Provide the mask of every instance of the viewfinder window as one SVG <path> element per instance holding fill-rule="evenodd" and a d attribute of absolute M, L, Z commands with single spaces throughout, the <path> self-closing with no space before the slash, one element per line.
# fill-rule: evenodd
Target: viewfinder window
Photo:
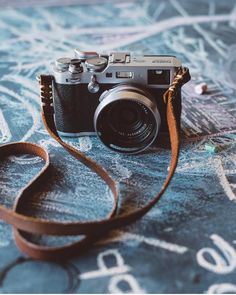
<path fill-rule="evenodd" d="M 160 69 L 151 69 L 153 70 L 148 70 L 148 84 L 151 85 L 169 85 L 170 83 L 170 70 Z"/>

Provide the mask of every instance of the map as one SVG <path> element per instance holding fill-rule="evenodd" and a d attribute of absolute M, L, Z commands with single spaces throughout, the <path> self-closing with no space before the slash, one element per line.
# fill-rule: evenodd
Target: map
<path fill-rule="evenodd" d="M 113 51 L 129 51 L 138 55 L 147 54 L 175 55 L 190 69 L 192 80 L 182 88 L 182 142 L 178 167 L 170 186 L 158 204 L 140 220 L 130 226 L 112 231 L 88 250 L 70 259 L 53 262 L 35 261 L 23 255 L 15 245 L 11 227 L 0 220 L 0 293 L 195 293 L 236 293 L 236 143 L 236 1 L 199 0 L 89 1 L 70 0 L 16 1 L 0 0 L 0 144 L 18 141 L 28 141 L 38 143 L 49 151 L 52 163 L 52 174 L 42 189 L 29 200 L 25 209 L 27 214 L 43 218 L 66 221 L 77 220 L 96 220 L 105 217 L 112 207 L 112 197 L 106 185 L 88 169 L 68 155 L 47 133 L 41 121 L 39 91 L 36 76 L 42 73 L 50 74 L 53 61 L 61 57 L 73 57 L 75 48 L 102 53 Z M 105 148 L 96 137 L 85 137 L 66 139 L 72 145 L 94 159 L 110 172 L 119 185 L 120 192 L 119 209 L 121 214 L 142 206 L 159 191 L 167 172 L 170 154 L 169 149 L 153 146 L 146 152 L 138 155 L 121 155 Z M 39 158 L 26 156 L 13 156 L 0 163 L 0 202 L 10 209 L 19 190 L 32 179 L 43 164 Z M 56 237 L 31 235 L 30 240 L 47 246 L 64 245 L 80 237 Z M 195 86 L 205 82 L 208 87 L 207 93 L 200 95 L 195 92 Z M 217 147 L 218 152 L 208 152 L 206 146 Z"/>

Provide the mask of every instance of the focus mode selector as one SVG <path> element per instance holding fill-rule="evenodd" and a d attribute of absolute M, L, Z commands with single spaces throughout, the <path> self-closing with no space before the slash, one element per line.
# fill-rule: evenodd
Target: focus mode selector
<path fill-rule="evenodd" d="M 97 76 L 93 75 L 91 76 L 91 80 L 89 84 L 88 85 L 88 91 L 91 93 L 97 93 L 99 91 L 100 87 L 96 79 L 96 77 Z"/>

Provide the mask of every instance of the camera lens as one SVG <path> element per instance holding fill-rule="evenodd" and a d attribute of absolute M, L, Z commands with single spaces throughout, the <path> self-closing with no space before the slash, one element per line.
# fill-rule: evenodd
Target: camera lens
<path fill-rule="evenodd" d="M 119 85 L 101 95 L 100 103 L 95 111 L 94 122 L 96 133 L 104 144 L 113 150 L 125 153 L 137 153 L 142 151 L 152 144 L 156 137 L 157 136 L 160 124 L 160 116 L 156 106 L 155 101 L 150 94 L 145 91 L 134 86 L 126 85 Z"/>

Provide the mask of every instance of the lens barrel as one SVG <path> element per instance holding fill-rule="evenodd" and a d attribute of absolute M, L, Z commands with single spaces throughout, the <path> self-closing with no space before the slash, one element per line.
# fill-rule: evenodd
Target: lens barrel
<path fill-rule="evenodd" d="M 119 85 L 103 93 L 100 98 L 100 103 L 95 111 L 94 120 L 94 126 L 98 136 L 103 143 L 112 150 L 123 153 L 134 154 L 145 150 L 153 143 L 157 136 L 160 127 L 161 119 L 154 99 L 147 91 L 132 85 L 122 84 Z"/>

